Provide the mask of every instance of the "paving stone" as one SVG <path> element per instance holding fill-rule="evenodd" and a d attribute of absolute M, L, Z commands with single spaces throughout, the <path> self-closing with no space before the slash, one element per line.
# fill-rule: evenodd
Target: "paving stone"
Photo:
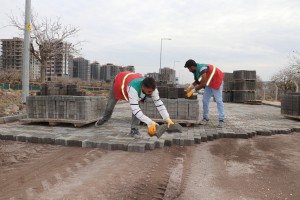
<path fill-rule="evenodd" d="M 207 140 L 209 141 L 213 141 L 214 139 L 213 134 L 207 134 Z"/>
<path fill-rule="evenodd" d="M 189 139 L 184 139 L 184 146 L 190 146 L 194 145 L 194 138 L 187 138 Z"/>
<path fill-rule="evenodd" d="M 16 136 L 7 134 L 3 134 L 2 136 L 1 134 L 1 140 L 10 140 L 15 141 L 16 140 Z"/>
<path fill-rule="evenodd" d="M 295 132 L 300 132 L 300 127 L 293 127 L 292 131 Z"/>
<path fill-rule="evenodd" d="M 173 138 L 173 144 L 176 145 L 180 145 L 180 138 Z"/>
<path fill-rule="evenodd" d="M 146 144 L 144 143 L 130 143 L 128 146 L 128 151 L 131 152 L 138 152 L 143 153 L 145 152 L 145 148 Z"/>
<path fill-rule="evenodd" d="M 165 140 L 163 139 L 159 139 L 155 141 L 155 148 L 163 148 L 164 146 Z"/>
<path fill-rule="evenodd" d="M 27 140 L 26 136 L 22 135 L 18 135 L 17 137 L 16 135 L 16 141 L 24 142 L 28 141 Z"/>
<path fill-rule="evenodd" d="M 147 141 L 145 142 L 146 144 L 145 149 L 148 150 L 154 150 L 155 148 L 155 141 Z"/>
<path fill-rule="evenodd" d="M 31 136 L 29 137 L 27 137 L 27 142 L 32 143 L 41 143 L 40 140 L 40 138 L 39 137 Z"/>
<path fill-rule="evenodd" d="M 69 146 L 73 146 L 82 147 L 82 141 L 76 140 L 71 140 L 73 139 L 69 140 L 67 138 L 66 142 L 66 145 Z"/>
<path fill-rule="evenodd" d="M 173 139 L 171 138 L 166 138 L 165 141 L 165 146 L 169 146 L 169 147 L 173 145 Z"/>
<path fill-rule="evenodd" d="M 97 146 L 97 142 L 87 140 L 83 140 L 85 141 L 82 141 L 82 147 L 85 148 L 96 148 Z"/>
<path fill-rule="evenodd" d="M 208 135 L 201 135 L 201 142 L 207 142 L 208 141 L 207 136 Z"/>
<path fill-rule="evenodd" d="M 42 142 L 40 143 L 49 144 L 55 144 L 55 139 L 50 137 L 42 137 L 40 141 Z"/>
<path fill-rule="evenodd" d="M 66 144 L 66 140 L 62 138 L 56 138 L 54 144 L 57 145 L 61 145 L 65 146 Z"/>
<path fill-rule="evenodd" d="M 194 143 L 196 144 L 200 144 L 201 142 L 201 136 L 195 136 L 194 139 Z"/>

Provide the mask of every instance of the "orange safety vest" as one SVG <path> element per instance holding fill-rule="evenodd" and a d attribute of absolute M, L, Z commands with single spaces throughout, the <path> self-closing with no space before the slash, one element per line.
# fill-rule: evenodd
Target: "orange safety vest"
<path fill-rule="evenodd" d="M 224 74 L 221 70 L 214 66 L 210 64 L 208 66 L 208 71 L 206 73 L 207 84 L 206 85 L 216 90 L 218 90 L 220 87 L 222 83 L 224 78 Z"/>
<path fill-rule="evenodd" d="M 134 73 L 129 71 L 124 71 L 126 72 L 122 72 L 118 73 L 115 79 L 114 84 L 114 88 L 115 98 L 119 100 L 127 100 L 128 102 L 128 97 L 127 88 L 128 84 L 133 80 L 139 78 L 143 78 L 143 76 L 139 74 Z"/>

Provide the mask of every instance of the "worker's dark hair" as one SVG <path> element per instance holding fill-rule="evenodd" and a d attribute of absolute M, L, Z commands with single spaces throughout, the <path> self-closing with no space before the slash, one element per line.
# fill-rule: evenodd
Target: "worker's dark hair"
<path fill-rule="evenodd" d="M 189 68 L 193 66 L 197 66 L 197 64 L 194 60 L 190 59 L 187 61 L 186 62 L 184 67 L 187 68 Z"/>
<path fill-rule="evenodd" d="M 142 82 L 142 83 L 144 86 L 144 87 L 153 89 L 154 91 L 156 88 L 156 83 L 154 78 L 150 77 L 146 77 Z"/>

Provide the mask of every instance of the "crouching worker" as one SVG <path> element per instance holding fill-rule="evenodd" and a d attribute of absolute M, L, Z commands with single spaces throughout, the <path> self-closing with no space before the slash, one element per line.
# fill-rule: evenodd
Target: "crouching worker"
<path fill-rule="evenodd" d="M 102 119 L 99 119 L 95 124 L 96 128 L 103 124 L 110 119 L 114 108 L 118 100 L 124 100 L 129 101 L 132 112 L 131 130 L 130 135 L 133 137 L 139 137 L 140 135 L 138 128 L 140 121 L 147 123 L 149 135 L 151 136 L 155 135 L 157 123 L 153 121 L 143 113 L 139 105 L 139 101 L 144 101 L 146 97 L 151 97 L 157 109 L 162 117 L 166 123 L 170 124 L 174 124 L 170 118 L 166 108 L 163 103 L 160 99 L 158 90 L 156 88 L 156 83 L 154 79 L 150 77 L 145 78 L 141 75 L 135 73 L 127 72 L 120 72 L 116 77 L 111 88 L 109 95 L 107 104 Z"/>

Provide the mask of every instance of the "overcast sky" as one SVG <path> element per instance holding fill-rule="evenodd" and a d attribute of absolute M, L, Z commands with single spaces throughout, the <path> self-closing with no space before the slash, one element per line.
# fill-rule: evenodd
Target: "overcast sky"
<path fill-rule="evenodd" d="M 225 72 L 232 72 L 236 70 L 256 70 L 258 75 L 264 80 L 269 80 L 274 73 L 281 68 L 287 66 L 289 62 L 288 56 L 294 51 L 299 51 L 300 45 L 300 0 L 213 0 L 207 1 L 195 0 L 82 0 L 31 0 L 32 8 L 41 17 L 55 18 L 59 16 L 65 25 L 69 24 L 79 27 L 80 31 L 75 40 L 86 41 L 82 46 L 81 55 L 92 62 L 96 60 L 101 64 L 110 63 L 121 65 L 135 65 L 137 73 L 158 72 L 160 63 L 160 50 L 161 38 L 169 38 L 173 40 L 162 40 L 162 67 L 175 67 L 182 82 L 192 82 L 193 76 L 183 67 L 186 60 L 191 58 L 200 63 L 209 63 L 215 65 Z M 0 39 L 19 36 L 20 32 L 14 28 L 3 27 L 9 24 L 8 16 L 12 13 L 16 15 L 25 9 L 25 0 L 1 0 L 0 13 Z"/>

